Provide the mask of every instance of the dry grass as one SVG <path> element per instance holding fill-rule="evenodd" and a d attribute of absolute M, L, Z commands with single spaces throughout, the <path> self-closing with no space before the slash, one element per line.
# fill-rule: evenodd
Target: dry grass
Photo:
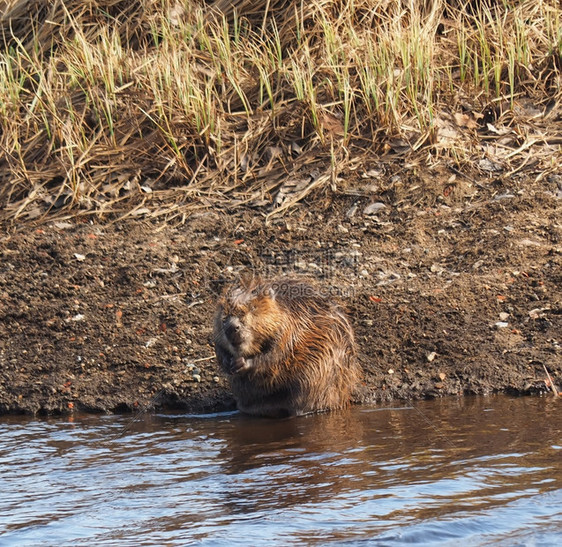
<path fill-rule="evenodd" d="M 338 190 L 340 172 L 385 159 L 407 156 L 409 161 L 453 162 L 460 171 L 485 159 L 507 172 L 523 168 L 531 156 L 547 170 L 558 167 L 562 137 L 558 128 L 562 114 L 562 12 L 558 0 L 481 0 L 464 7 L 462 0 L 387 0 L 226 2 L 95 0 L 8 0 L 0 3 L 0 206 L 4 220 L 19 221 L 51 215 L 139 216 L 181 218 L 195 208 L 247 202 L 269 206 L 270 213 L 279 214 L 319 186 Z"/>

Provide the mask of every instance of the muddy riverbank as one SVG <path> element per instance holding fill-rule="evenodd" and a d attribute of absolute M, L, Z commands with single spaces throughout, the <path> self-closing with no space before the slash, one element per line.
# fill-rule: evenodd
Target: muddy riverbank
<path fill-rule="evenodd" d="M 206 411 L 233 407 L 226 383 L 215 364 L 211 342 L 211 320 L 217 295 L 224 284 L 245 271 L 267 276 L 288 273 L 314 277 L 327 285 L 347 305 L 356 330 L 364 376 L 364 400 L 370 401 L 498 392 L 533 394 L 550 392 L 544 366 L 557 386 L 562 389 L 562 182 L 554 177 L 542 181 L 535 172 L 508 179 L 486 179 L 477 184 L 446 173 L 402 171 L 382 182 L 369 172 L 350 175 L 338 194 L 324 191 L 311 196 L 281 218 L 265 221 L 266 208 L 205 209 L 178 225 L 151 224 L 139 219 L 116 222 L 67 219 L 17 227 L 4 226 L 0 238 L 0 413 L 62 413 L 76 411 L 132 411 L 149 407 Z"/>

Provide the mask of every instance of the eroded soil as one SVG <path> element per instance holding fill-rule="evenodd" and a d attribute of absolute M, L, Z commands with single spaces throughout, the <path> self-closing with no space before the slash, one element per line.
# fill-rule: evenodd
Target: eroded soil
<path fill-rule="evenodd" d="M 233 407 L 226 382 L 215 364 L 211 342 L 211 322 L 217 296 L 224 284 L 247 270 L 261 275 L 300 274 L 318 278 L 346 303 L 356 329 L 365 384 L 363 400 L 374 401 L 505 391 L 521 394 L 552 393 L 543 367 L 562 390 L 562 176 L 541 177 L 536 172 L 508 178 L 470 180 L 443 170 L 420 173 L 402 168 L 381 178 L 367 171 L 346 176 L 338 193 L 319 191 L 281 218 L 265 222 L 266 209 L 207 210 L 193 215 L 182 225 L 151 225 L 140 220 L 123 222 L 51 221 L 35 226 L 4 227 L 0 240 L 0 413 L 62 413 L 76 411 L 117 411 L 153 408 L 178 408 L 199 412 Z"/>

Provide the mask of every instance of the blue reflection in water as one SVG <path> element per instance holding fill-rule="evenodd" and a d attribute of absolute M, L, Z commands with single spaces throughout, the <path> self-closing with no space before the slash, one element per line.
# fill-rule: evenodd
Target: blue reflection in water
<path fill-rule="evenodd" d="M 499 397 L 451 399 L 417 403 L 415 408 L 356 407 L 345 412 L 278 421 L 255 419 L 231 413 L 207 416 L 177 415 L 150 415 L 132 424 L 130 416 L 77 416 L 72 419 L 35 420 L 3 417 L 0 424 L 0 545 L 183 545 L 195 543 L 204 545 L 339 544 L 348 545 L 457 544 L 460 539 L 467 545 L 545 543 L 558 543 L 562 537 L 561 405 L 553 399 Z"/>

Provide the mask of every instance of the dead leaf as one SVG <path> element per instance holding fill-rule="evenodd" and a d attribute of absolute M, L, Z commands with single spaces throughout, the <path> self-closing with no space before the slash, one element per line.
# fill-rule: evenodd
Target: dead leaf
<path fill-rule="evenodd" d="M 473 118 L 473 117 L 467 114 L 459 113 L 455 113 L 454 118 L 456 123 L 459 127 L 463 127 L 469 129 L 478 129 L 478 124 Z"/>

